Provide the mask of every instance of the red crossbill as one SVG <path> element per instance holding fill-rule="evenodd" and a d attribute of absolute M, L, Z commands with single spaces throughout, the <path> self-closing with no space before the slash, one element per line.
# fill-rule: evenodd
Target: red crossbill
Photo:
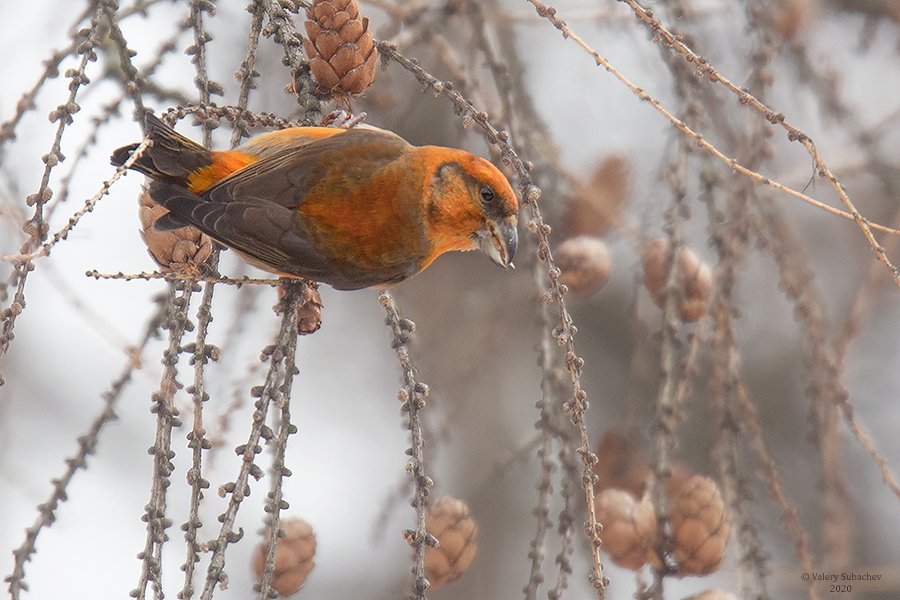
<path fill-rule="evenodd" d="M 153 143 L 131 168 L 151 177 L 150 196 L 171 212 L 156 224 L 158 229 L 192 225 L 262 269 L 278 274 L 327 283 L 337 289 L 357 289 L 372 286 L 388 286 L 419 273 L 444 252 L 479 249 L 502 267 L 511 267 L 517 244 L 517 199 L 506 177 L 487 160 L 458 149 L 433 146 L 414 147 L 392 132 L 368 127 L 349 129 L 298 127 L 263 134 L 230 151 L 210 151 L 179 134 L 156 117 L 147 114 L 144 133 Z M 124 164 L 136 144 L 117 149 L 110 159 L 115 166 Z"/>

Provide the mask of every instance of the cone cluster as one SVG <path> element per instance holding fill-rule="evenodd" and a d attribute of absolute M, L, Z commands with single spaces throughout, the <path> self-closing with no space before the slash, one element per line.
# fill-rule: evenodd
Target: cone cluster
<path fill-rule="evenodd" d="M 652 475 L 648 451 L 626 433 L 611 431 L 601 441 L 595 470 L 597 477 L 595 505 L 599 521 L 603 524 L 602 549 L 615 564 L 636 571 L 648 563 L 659 569 L 661 565 L 658 553 L 659 539 L 657 514 L 648 494 L 648 483 Z M 676 576 L 706 575 L 718 569 L 723 559 L 731 527 L 726 518 L 724 501 L 716 483 L 708 477 L 692 474 L 684 464 L 675 461 L 666 489 L 672 535 L 670 552 L 677 566 Z"/>
<path fill-rule="evenodd" d="M 712 294 L 712 275 L 708 266 L 702 262 L 694 251 L 684 246 L 675 252 L 674 259 L 677 263 L 678 280 L 676 292 L 678 303 L 678 315 L 683 322 L 692 322 L 698 320 L 706 313 Z M 656 238 L 645 246 L 641 259 L 644 272 L 644 284 L 649 292 L 654 303 L 662 310 L 666 305 L 666 284 L 668 279 L 671 242 L 666 238 Z"/>

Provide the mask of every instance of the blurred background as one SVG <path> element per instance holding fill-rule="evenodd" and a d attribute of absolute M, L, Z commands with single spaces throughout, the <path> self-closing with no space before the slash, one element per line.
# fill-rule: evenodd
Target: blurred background
<path fill-rule="evenodd" d="M 743 597 L 831 597 L 825 582 L 808 587 L 784 506 L 771 495 L 773 469 L 794 508 L 816 573 L 879 573 L 879 582 L 857 582 L 840 598 L 900 598 L 900 502 L 845 417 L 861 424 L 889 472 L 900 464 L 899 293 L 856 225 L 750 180 L 715 160 L 563 36 L 528 1 L 360 2 L 372 32 L 460 91 L 504 130 L 522 159 L 531 161 L 552 246 L 571 291 L 564 299 L 578 330 L 575 340 L 590 404 L 585 423 L 594 451 L 611 431 L 632 444 L 600 451 L 600 489 L 624 468 L 646 486 L 654 440 L 670 448 L 675 467 L 715 479 L 732 529 L 724 560 L 712 575 L 665 576 L 665 598 L 679 599 L 716 587 Z M 516 272 L 501 271 L 478 253 L 449 255 L 392 291 L 403 314 L 418 324 L 411 350 L 420 377 L 432 389 L 424 415 L 433 495 L 464 500 L 478 526 L 477 555 L 459 579 L 428 592 L 434 598 L 519 598 L 530 579 L 542 473 L 538 447 L 571 447 L 574 428 L 560 411 L 572 387 L 559 372 L 560 350 L 551 339 L 550 371 L 539 368 L 540 347 L 557 316 L 542 317 L 541 295 L 547 280 L 523 211 Z M 9 348 L 0 360 L 0 572 L 13 573 L 13 556 L 79 442 L 104 406 L 104 394 L 128 366 L 168 284 L 161 281 L 94 280 L 84 272 L 135 273 L 157 269 L 139 234 L 138 203 L 143 177 L 131 172 L 45 257 L 35 259 Z M 315 566 L 297 598 L 402 598 L 411 586 L 411 552 L 400 532 L 414 525 L 404 451 L 410 443 L 397 395 L 401 375 L 375 291 L 338 292 L 322 286 L 322 328 L 299 339 L 291 408 L 298 433 L 287 443 L 286 516 L 304 518 L 316 533 Z M 900 3 L 893 0 L 654 1 L 652 13 L 735 84 L 747 87 L 808 136 L 862 213 L 875 223 L 897 226 L 900 138 Z M 68 486 L 54 525 L 41 531 L 25 576 L 29 597 L 121 598 L 138 584 L 147 526 L 140 519 L 150 494 L 156 421 L 149 398 L 159 388 L 167 333 L 146 343 L 86 466 Z M 770 178 L 836 207 L 841 202 L 802 146 L 662 45 L 624 2 L 558 1 L 555 14 L 622 73 L 729 156 Z M 73 32 L 88 26 L 97 2 L 58 2 L 0 3 L 4 84 L 0 90 L 0 179 L 0 255 L 14 254 L 29 239 L 21 227 L 34 213 L 25 198 L 38 190 L 58 125 L 46 117 L 69 96 Z M 207 365 L 204 425 L 215 446 L 204 457 L 204 477 L 212 483 L 201 506 L 199 540 L 214 539 L 225 503 L 216 490 L 235 477 L 240 461 L 231 449 L 247 440 L 253 406 L 249 392 L 266 374 L 258 355 L 279 329 L 271 287 L 217 285 L 208 340 L 221 348 L 221 359 Z M 59 230 L 114 172 L 108 153 L 140 138 L 114 38 L 101 39 L 59 149 L 68 158 L 50 172 L 49 233 Z M 118 20 L 138 71 L 147 69 L 142 102 L 157 112 L 198 101 L 194 64 L 184 50 L 194 43 L 190 2 L 123 0 Z M 323 102 L 323 110 L 348 109 L 416 144 L 449 145 L 499 159 L 476 127 L 466 127 L 447 99 L 430 92 L 396 62 L 386 61 L 365 94 Z M 203 21 L 213 38 L 204 46 L 209 77 L 224 89 L 218 105 L 237 105 L 240 84 L 233 76 L 245 58 L 256 3 L 219 2 Z M 564 512 L 564 467 L 553 470 L 540 597 L 557 584 L 560 510 L 575 519 L 567 597 L 592 597 L 584 496 L 576 482 L 573 509 Z M 173 398 L 186 424 L 172 433 L 175 469 L 166 505 L 172 525 L 162 556 L 163 589 L 170 596 L 182 588 L 185 547 L 180 526 L 188 517 L 191 399 L 182 389 Z M 261 37 L 247 109 L 292 118 L 300 116 L 281 44 Z M 229 585 L 217 598 L 253 596 L 252 555 L 264 523 L 265 478 L 242 504 L 236 522 L 247 534 L 225 554 Z M 647 254 L 659 236 L 691 249 L 691 258 L 676 270 L 671 331 L 662 328 L 667 251 Z M 603 557 L 609 599 L 631 598 L 654 579 L 649 565 L 641 577 Z M 679 391 L 670 436 L 655 427 L 666 356 Z M 9 261 L 1 265 L 0 309 L 13 307 L 16 280 Z M 224 275 L 266 276 L 224 251 L 219 268 Z M 560 434 L 535 425 L 543 396 Z M 233 131 L 225 120 L 213 133 L 213 147 L 227 148 Z M 188 116 L 176 128 L 199 141 L 203 132 Z M 895 237 L 879 235 L 891 260 L 900 260 Z M 700 306 L 693 320 L 677 309 L 685 298 Z M 190 384 L 193 370 L 182 354 L 178 380 Z M 765 444 L 774 469 L 754 450 Z M 34 87 L 33 108 L 19 100 Z M 59 50 L 58 68 L 44 68 Z"/>

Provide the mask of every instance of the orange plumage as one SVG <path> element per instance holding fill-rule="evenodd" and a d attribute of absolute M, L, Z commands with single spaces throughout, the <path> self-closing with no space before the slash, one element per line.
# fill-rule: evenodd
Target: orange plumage
<path fill-rule="evenodd" d="M 154 142 L 131 168 L 151 177 L 150 196 L 172 214 L 157 227 L 194 226 L 268 272 L 325 282 L 340 290 L 391 285 L 420 272 L 444 252 L 480 249 L 503 268 L 511 266 L 517 243 L 516 218 L 519 203 L 507 179 L 489 161 L 461 150 L 434 146 L 415 147 L 391 132 L 373 128 L 340 129 L 316 127 L 291 128 L 257 136 L 232 151 L 210 151 L 179 134 L 152 115 L 146 115 L 145 134 Z M 118 149 L 111 158 L 114 165 L 123 164 L 137 144 Z"/>

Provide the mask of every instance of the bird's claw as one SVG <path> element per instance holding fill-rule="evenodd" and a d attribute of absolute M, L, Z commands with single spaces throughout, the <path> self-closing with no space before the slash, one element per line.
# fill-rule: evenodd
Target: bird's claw
<path fill-rule="evenodd" d="M 354 115 L 344 110 L 337 110 L 325 115 L 322 120 L 322 126 L 337 128 L 350 129 L 363 122 L 368 115 L 364 112 Z"/>

